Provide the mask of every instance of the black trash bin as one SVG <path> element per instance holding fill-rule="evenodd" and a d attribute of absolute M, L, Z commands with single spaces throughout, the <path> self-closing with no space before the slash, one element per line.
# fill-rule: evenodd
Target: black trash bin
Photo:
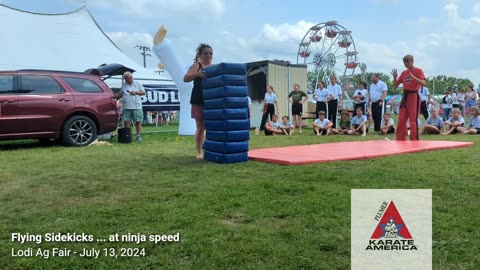
<path fill-rule="evenodd" d="M 118 130 L 118 142 L 121 143 L 131 143 L 132 141 L 131 128 L 121 128 L 119 129 Z"/>

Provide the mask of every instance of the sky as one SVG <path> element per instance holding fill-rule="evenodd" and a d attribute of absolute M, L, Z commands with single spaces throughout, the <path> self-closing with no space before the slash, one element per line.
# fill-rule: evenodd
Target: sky
<path fill-rule="evenodd" d="M 396 0 L 330 1 L 318 0 L 314 1 L 230 0 L 71 0 L 0 0 L 0 3 L 19 9 L 42 13 L 59 13 L 68 12 L 84 6 L 90 11 L 102 29 L 122 51 L 138 63 L 144 64 L 139 51 L 134 45 L 152 47 L 153 37 L 162 24 L 168 28 L 167 38 L 171 40 L 180 58 L 187 66 L 191 64 L 198 44 L 202 42 L 211 45 L 214 50 L 214 62 L 246 62 L 279 59 L 296 63 L 299 44 L 311 26 L 329 21 L 335 21 L 351 32 L 358 55 L 358 61 L 367 64 L 367 72 L 380 72 L 389 74 L 393 68 L 404 69 L 402 59 L 405 54 L 412 54 L 415 58 L 415 65 L 423 69 L 426 76 L 444 75 L 470 79 L 477 86 L 480 82 L 480 0 Z M 147 59 L 147 67 L 156 67 L 159 61 L 153 53 Z"/>

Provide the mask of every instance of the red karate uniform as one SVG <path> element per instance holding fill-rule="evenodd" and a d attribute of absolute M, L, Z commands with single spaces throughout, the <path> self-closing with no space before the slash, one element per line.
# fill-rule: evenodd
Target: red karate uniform
<path fill-rule="evenodd" d="M 417 120 L 419 115 L 421 102 L 418 92 L 423 85 L 418 82 L 410 76 L 410 73 L 417 78 L 421 80 L 425 80 L 425 76 L 422 69 L 414 67 L 413 69 L 409 70 L 404 70 L 398 78 L 397 81 L 398 84 L 403 84 L 404 93 L 401 102 L 397 128 L 396 135 L 396 140 L 406 140 L 407 130 L 406 124 L 408 119 L 410 126 L 410 140 L 418 140 L 418 125 Z"/>

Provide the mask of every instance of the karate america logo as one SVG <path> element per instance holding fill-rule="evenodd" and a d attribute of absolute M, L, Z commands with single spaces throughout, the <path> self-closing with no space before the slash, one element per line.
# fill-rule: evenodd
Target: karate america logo
<path fill-rule="evenodd" d="M 380 222 L 378 224 L 370 238 L 369 243 L 365 250 L 418 250 L 414 242 L 414 240 L 402 218 L 393 201 L 388 204 L 387 202 L 383 202 L 374 219 Z"/>

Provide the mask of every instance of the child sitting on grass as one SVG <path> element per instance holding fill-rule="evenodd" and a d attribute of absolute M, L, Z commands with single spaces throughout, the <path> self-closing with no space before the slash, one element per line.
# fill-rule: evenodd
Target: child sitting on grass
<path fill-rule="evenodd" d="M 283 134 L 283 132 L 280 128 L 280 124 L 278 121 L 278 116 L 277 114 L 273 114 L 272 117 L 272 121 L 270 121 L 266 124 L 265 125 L 265 134 L 266 136 L 273 135 L 275 136 L 279 134 Z"/>
<path fill-rule="evenodd" d="M 294 126 L 290 121 L 289 123 L 289 117 L 287 116 L 283 116 L 282 118 L 282 122 L 280 125 L 280 130 L 286 135 L 292 135 L 294 132 L 295 127 Z"/>
<path fill-rule="evenodd" d="M 330 135 L 332 131 L 332 129 L 333 123 L 329 120 L 325 118 L 325 111 L 322 111 L 322 110 L 318 112 L 318 119 L 315 120 L 313 124 L 314 131 L 317 136 L 324 135 Z"/>
<path fill-rule="evenodd" d="M 351 124 L 352 122 L 352 129 L 349 130 L 347 134 L 350 135 L 356 135 L 363 134 L 360 136 L 366 136 L 367 130 L 366 124 L 367 122 L 367 118 L 364 114 L 363 116 L 363 111 L 360 107 L 356 109 L 356 114 L 352 119 Z"/>
<path fill-rule="evenodd" d="M 464 119 L 461 115 L 461 111 L 457 108 L 456 108 L 451 111 L 452 116 L 444 123 L 445 132 L 441 133 L 442 135 L 446 135 L 453 134 L 464 131 L 463 126 L 464 128 L 465 123 Z"/>
<path fill-rule="evenodd" d="M 381 122 L 381 134 L 384 135 L 391 134 L 395 133 L 394 122 L 395 121 L 391 118 L 390 113 L 386 112 L 385 112 L 383 116 L 383 118 Z"/>
<path fill-rule="evenodd" d="M 444 124 L 442 118 L 439 118 L 437 109 L 433 108 L 430 111 L 430 115 L 427 119 L 423 128 L 420 134 L 422 135 L 429 134 L 440 134 L 442 128 Z"/>
<path fill-rule="evenodd" d="M 464 134 L 470 134 L 474 135 L 476 134 L 480 134 L 480 109 L 477 107 L 470 107 L 469 112 L 469 113 L 471 116 L 469 120 L 469 127 L 464 129 L 462 132 Z"/>
<path fill-rule="evenodd" d="M 332 132 L 336 134 L 347 134 L 348 130 L 350 130 L 351 126 L 351 122 L 349 118 L 349 112 L 347 111 L 342 111 L 341 113 L 341 117 L 339 123 L 339 128 L 335 129 L 332 129 Z"/>

